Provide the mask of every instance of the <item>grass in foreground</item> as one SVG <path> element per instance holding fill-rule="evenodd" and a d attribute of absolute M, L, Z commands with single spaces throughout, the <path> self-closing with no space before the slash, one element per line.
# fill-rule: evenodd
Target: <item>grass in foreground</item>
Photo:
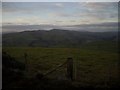
<path fill-rule="evenodd" d="M 83 87 L 87 86 L 102 87 L 108 87 L 115 86 L 117 85 L 119 80 L 118 77 L 118 54 L 114 52 L 110 52 L 102 51 L 77 48 L 42 48 L 38 47 L 34 48 L 28 47 L 12 47 L 14 48 L 7 47 L 9 48 L 5 47 L 7 48 L 3 48 L 3 50 L 12 56 L 17 60 L 21 62 L 25 62 L 24 53 L 26 53 L 28 54 L 27 58 L 28 62 L 28 74 L 29 76 L 33 76 L 36 72 L 41 71 L 39 72 L 45 73 L 51 70 L 56 67 L 60 64 L 64 63 L 67 59 L 68 57 L 72 57 L 74 59 L 74 63 L 76 68 L 76 80 L 74 83 L 74 84 L 83 86 Z M 61 68 L 61 70 L 55 72 L 50 75 L 49 77 L 59 78 L 61 76 L 65 73 L 65 68 Z"/>

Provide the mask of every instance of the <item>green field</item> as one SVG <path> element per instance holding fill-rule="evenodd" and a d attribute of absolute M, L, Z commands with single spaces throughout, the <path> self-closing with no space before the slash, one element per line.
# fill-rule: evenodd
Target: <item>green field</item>
<path fill-rule="evenodd" d="M 17 60 L 21 62 L 25 62 L 24 52 L 28 54 L 27 58 L 28 62 L 27 68 L 28 66 L 28 70 L 27 74 L 30 76 L 34 76 L 36 74 L 34 73 L 40 72 L 45 73 L 53 69 L 66 61 L 68 57 L 72 57 L 74 61 L 75 73 L 75 80 L 73 83 L 73 84 L 78 85 L 85 87 L 85 86 L 102 87 L 109 87 L 113 86 L 114 88 L 117 84 L 118 85 L 119 80 L 118 75 L 118 53 L 116 52 L 112 52 L 100 50 L 85 49 L 79 48 L 47 48 L 33 47 L 35 48 L 29 47 L 4 47 L 3 50 L 4 51 L 6 52 Z M 62 76 L 65 74 L 65 66 L 57 71 L 52 73 L 51 75 L 48 75 L 48 77 L 54 78 Z"/>

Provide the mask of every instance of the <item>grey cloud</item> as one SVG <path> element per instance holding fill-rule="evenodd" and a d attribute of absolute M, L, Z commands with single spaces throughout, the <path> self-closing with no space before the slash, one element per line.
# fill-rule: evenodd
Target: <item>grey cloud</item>
<path fill-rule="evenodd" d="M 3 2 L 2 7 L 3 8 L 3 12 L 28 12 L 39 11 L 45 9 L 43 10 L 52 9 L 50 10 L 59 9 L 60 10 L 61 9 L 60 4 L 47 2 L 43 3 L 45 2 Z"/>
<path fill-rule="evenodd" d="M 99 19 L 112 18 L 116 18 L 118 15 L 118 3 L 116 2 L 91 2 L 87 3 L 81 3 L 79 4 L 83 7 L 87 9 L 83 11 L 85 12 L 84 13 L 91 16 L 101 18 Z"/>
<path fill-rule="evenodd" d="M 70 22 L 76 22 L 76 20 L 70 20 Z"/>
<path fill-rule="evenodd" d="M 17 13 L 15 12 L 19 13 L 23 12 L 24 13 L 33 12 L 33 10 L 31 8 L 22 6 L 22 4 L 26 3 L 25 2 L 23 3 L 21 2 L 16 4 L 15 2 L 3 2 L 2 4 L 2 8 L 3 14 L 8 13 Z"/>
<path fill-rule="evenodd" d="M 96 24 L 91 24 L 85 25 L 87 24 L 81 25 L 76 25 L 68 26 L 64 26 L 50 25 L 6 25 L 2 27 L 4 33 L 5 32 L 18 32 L 22 31 L 35 30 L 44 30 L 59 29 L 71 30 L 84 31 L 97 32 L 112 31 L 118 31 L 118 23 L 116 22 L 108 22 L 104 23 Z"/>
<path fill-rule="evenodd" d="M 54 21 L 57 22 L 65 22 L 63 21 Z"/>
<path fill-rule="evenodd" d="M 118 31 L 118 23 L 116 22 L 104 22 L 106 23 L 92 24 L 88 24 L 78 25 L 66 26 L 69 28 L 74 29 L 79 31 L 80 30 L 86 31 L 97 32 L 111 31 Z"/>
<path fill-rule="evenodd" d="M 109 9 L 107 10 L 112 9 L 117 9 L 118 7 L 118 3 L 116 2 L 88 2 L 90 3 L 86 3 L 82 5 L 84 6 L 91 9 L 92 10 L 100 10 Z"/>

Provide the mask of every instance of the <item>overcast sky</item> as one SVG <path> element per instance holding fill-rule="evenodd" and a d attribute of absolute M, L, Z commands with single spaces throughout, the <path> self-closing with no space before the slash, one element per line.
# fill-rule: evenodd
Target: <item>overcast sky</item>
<path fill-rule="evenodd" d="M 2 21 L 3 26 L 8 25 L 50 25 L 63 26 L 74 25 L 91 24 L 97 24 L 115 22 L 115 23 L 118 22 L 118 3 L 116 2 L 3 2 L 2 5 L 2 10 L 3 14 Z"/>

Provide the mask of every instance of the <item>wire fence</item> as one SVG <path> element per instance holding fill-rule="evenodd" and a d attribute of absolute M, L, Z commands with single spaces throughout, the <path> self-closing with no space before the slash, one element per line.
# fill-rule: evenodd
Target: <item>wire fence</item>
<path fill-rule="evenodd" d="M 73 58 L 67 58 L 67 60 L 63 63 L 59 65 L 51 70 L 43 74 L 44 76 L 48 76 L 54 73 L 55 72 L 60 72 L 61 67 L 63 70 L 64 68 L 64 72 L 61 72 L 65 74 L 63 75 L 67 78 L 66 79 L 72 80 L 71 81 L 75 80 L 75 73 L 74 68 L 75 70 L 74 65 Z M 27 53 L 24 53 L 25 62 L 26 68 L 26 73 L 28 70 L 28 62 L 27 57 L 28 57 Z"/>

